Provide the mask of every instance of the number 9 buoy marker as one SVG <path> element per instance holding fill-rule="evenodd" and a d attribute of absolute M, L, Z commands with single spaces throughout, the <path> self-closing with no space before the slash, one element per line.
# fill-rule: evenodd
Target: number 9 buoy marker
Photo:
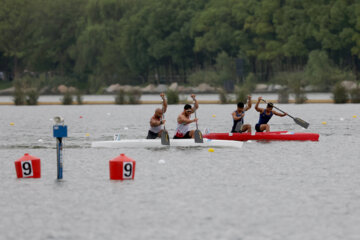
<path fill-rule="evenodd" d="M 40 159 L 36 157 L 32 156 L 27 153 L 25 153 L 23 157 L 15 161 L 15 167 L 18 179 L 19 178 L 40 178 L 41 176 L 41 166 Z"/>
<path fill-rule="evenodd" d="M 121 155 L 109 161 L 110 175 L 110 179 L 113 180 L 133 180 L 134 178 L 136 161 L 132 159 L 125 156 L 125 154 L 119 154 Z"/>

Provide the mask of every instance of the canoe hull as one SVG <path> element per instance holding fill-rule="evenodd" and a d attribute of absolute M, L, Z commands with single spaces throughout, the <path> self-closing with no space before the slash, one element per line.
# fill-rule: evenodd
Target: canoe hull
<path fill-rule="evenodd" d="M 203 136 L 209 139 L 223 140 L 242 141 L 247 141 L 251 140 L 260 141 L 262 140 L 267 141 L 318 141 L 319 139 L 319 134 L 315 133 L 294 133 L 286 131 L 278 131 L 280 132 L 258 133 L 254 133 L 256 134 L 252 135 L 249 133 L 210 133 Z"/>
<path fill-rule="evenodd" d="M 170 139 L 170 146 L 165 145 L 161 145 L 161 139 L 128 139 L 113 141 L 104 141 L 92 142 L 91 147 L 98 148 L 150 148 L 173 147 L 224 147 L 241 148 L 243 143 L 238 141 L 220 140 L 216 140 L 208 139 L 204 138 L 204 143 L 195 143 L 194 139 Z"/>

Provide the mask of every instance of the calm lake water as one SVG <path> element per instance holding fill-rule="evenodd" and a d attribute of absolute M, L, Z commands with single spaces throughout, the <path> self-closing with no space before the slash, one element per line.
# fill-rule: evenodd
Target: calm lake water
<path fill-rule="evenodd" d="M 212 154 L 205 148 L 135 149 L 95 149 L 90 147 L 91 141 L 112 140 L 114 133 L 120 133 L 123 139 L 145 138 L 149 120 L 157 105 L 27 106 L 0 106 L 0 169 L 2 179 L 0 183 L 0 239 L 165 239 L 232 239 L 236 240 L 325 239 L 360 239 L 360 154 L 359 150 L 360 132 L 360 105 L 307 104 L 303 105 L 288 104 L 277 106 L 293 115 L 309 122 L 310 128 L 306 130 L 296 125 L 290 117 L 273 117 L 270 122 L 272 130 L 282 130 L 315 132 L 320 134 L 320 142 L 245 142 L 242 149 L 218 148 Z M 232 124 L 230 113 L 235 109 L 235 105 L 200 105 L 198 113 L 200 131 L 208 128 L 212 132 L 229 132 Z M 52 135 L 52 117 L 63 116 L 69 132 L 65 142 L 64 163 L 64 181 L 56 181 L 56 156 L 55 141 Z M 135 181 L 109 181 L 109 160 L 123 153 L 137 161 Z M 16 179 L 14 162 L 25 153 L 41 158 L 42 175 L 41 179 Z M 170 135 L 174 134 L 176 117 L 182 110 L 183 105 L 170 105 L 166 114 L 167 125 Z M 246 115 L 245 121 L 254 125 L 259 118 L 253 107 Z"/>

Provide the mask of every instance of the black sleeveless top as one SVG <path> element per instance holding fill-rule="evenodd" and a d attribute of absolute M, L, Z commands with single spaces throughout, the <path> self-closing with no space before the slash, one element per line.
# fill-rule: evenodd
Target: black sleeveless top
<path fill-rule="evenodd" d="M 233 126 L 231 132 L 235 132 L 235 129 L 238 123 L 243 124 L 244 124 L 244 119 L 242 118 L 238 120 L 233 120 Z M 235 111 L 236 115 L 236 117 L 240 117 L 244 112 L 243 110 L 239 115 L 238 111 Z M 241 132 L 241 129 L 240 130 Z"/>

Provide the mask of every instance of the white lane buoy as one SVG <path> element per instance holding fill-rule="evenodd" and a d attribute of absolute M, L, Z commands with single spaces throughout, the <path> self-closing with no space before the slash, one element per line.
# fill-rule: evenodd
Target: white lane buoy
<path fill-rule="evenodd" d="M 341 117 L 340 120 L 340 121 L 344 121 L 345 119 Z"/>
<path fill-rule="evenodd" d="M 128 130 L 128 127 L 124 127 L 124 130 Z"/>
<path fill-rule="evenodd" d="M 165 164 L 165 160 L 163 159 L 161 159 L 157 162 L 160 164 Z"/>
<path fill-rule="evenodd" d="M 37 139 L 39 140 L 37 141 L 42 143 L 44 141 L 41 139 Z"/>
<path fill-rule="evenodd" d="M 112 113 L 107 113 L 108 116 L 112 115 L 110 114 Z"/>

